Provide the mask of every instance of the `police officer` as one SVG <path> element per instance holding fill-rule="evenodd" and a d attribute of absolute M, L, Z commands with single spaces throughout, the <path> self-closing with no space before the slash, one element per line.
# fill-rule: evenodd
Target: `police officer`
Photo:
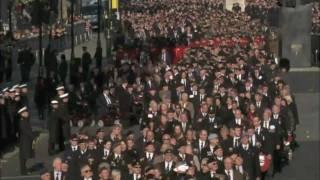
<path fill-rule="evenodd" d="M 28 159 L 33 157 L 33 141 L 35 138 L 35 136 L 30 125 L 29 118 L 29 113 L 27 108 L 26 106 L 18 110 L 18 114 L 20 115 L 20 124 L 19 128 L 20 132 L 19 146 L 20 150 L 20 166 L 21 174 L 25 175 L 26 173 L 27 175 L 27 170 L 26 163 Z"/>
<path fill-rule="evenodd" d="M 52 100 L 51 103 L 51 111 L 49 115 L 48 124 L 49 136 L 48 151 L 50 155 L 53 155 L 55 150 L 55 145 L 59 143 L 59 137 L 61 134 L 61 129 L 59 125 L 59 120 L 60 116 L 59 109 L 59 102 L 56 100 Z"/>
<path fill-rule="evenodd" d="M 61 102 L 59 108 L 60 117 L 59 118 L 60 124 L 61 122 L 62 133 L 61 137 L 59 141 L 60 147 L 60 149 L 62 152 L 65 148 L 65 144 L 67 140 L 68 141 L 71 135 L 70 128 L 70 119 L 69 102 L 69 97 L 68 99 L 69 94 L 67 93 L 64 94 L 59 96 L 59 97 L 61 100 Z"/>

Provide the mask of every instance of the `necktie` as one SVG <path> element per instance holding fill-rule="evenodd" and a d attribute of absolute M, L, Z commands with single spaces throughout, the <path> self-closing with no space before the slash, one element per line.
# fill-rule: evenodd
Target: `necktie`
<path fill-rule="evenodd" d="M 106 95 L 106 100 L 108 105 L 112 104 L 111 103 L 111 101 L 109 97 L 107 96 Z"/>
<path fill-rule="evenodd" d="M 256 128 L 255 130 L 258 135 L 260 135 L 260 128 Z"/>
<path fill-rule="evenodd" d="M 230 170 L 227 170 L 227 172 L 228 180 L 230 180 L 231 176 L 230 175 Z"/>
<path fill-rule="evenodd" d="M 266 121 L 264 121 L 264 128 L 267 128 L 268 130 L 268 122 Z"/>
<path fill-rule="evenodd" d="M 170 170 L 170 166 L 168 162 L 166 164 L 166 171 L 169 172 Z"/>
<path fill-rule="evenodd" d="M 202 140 L 200 143 L 200 152 L 202 150 L 204 146 L 204 142 Z"/>
<path fill-rule="evenodd" d="M 59 175 L 59 171 L 58 173 L 57 171 L 55 180 L 60 180 Z"/>
<path fill-rule="evenodd" d="M 215 175 L 212 171 L 211 173 L 211 178 L 214 178 L 215 176 Z"/>
<path fill-rule="evenodd" d="M 237 137 L 235 140 L 235 147 L 238 147 L 239 143 L 239 139 Z"/>

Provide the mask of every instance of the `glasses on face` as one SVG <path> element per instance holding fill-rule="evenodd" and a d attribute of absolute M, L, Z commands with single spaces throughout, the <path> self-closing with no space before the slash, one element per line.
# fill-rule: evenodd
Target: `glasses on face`
<path fill-rule="evenodd" d="M 86 170 L 83 172 L 88 173 L 93 171 L 90 169 Z"/>

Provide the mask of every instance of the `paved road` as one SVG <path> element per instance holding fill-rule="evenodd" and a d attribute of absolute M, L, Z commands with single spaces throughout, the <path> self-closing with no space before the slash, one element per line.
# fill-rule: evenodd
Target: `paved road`
<path fill-rule="evenodd" d="M 309 180 L 318 180 L 319 178 L 320 145 L 319 124 L 320 117 L 319 113 L 320 105 L 319 101 L 320 97 L 320 79 L 319 68 L 315 71 L 309 72 L 292 72 L 287 75 L 286 79 L 290 84 L 295 95 L 299 111 L 301 124 L 298 126 L 297 135 L 300 147 L 294 154 L 293 160 L 291 161 L 290 165 L 283 169 L 282 173 L 274 177 L 275 180 L 298 180 L 302 179 Z M 0 169 L 0 175 L 1 179 L 13 179 L 17 180 L 22 179 L 28 180 L 29 179 L 38 179 L 38 172 L 33 173 L 34 176 L 24 177 L 16 177 L 19 176 L 18 150 L 18 147 L 13 152 L 6 154 L 4 158 L 1 160 Z M 48 135 L 46 131 L 42 129 L 43 132 L 40 136 L 40 140 L 36 147 L 36 157 L 28 162 L 29 166 L 43 162 L 46 167 L 50 167 L 50 164 L 53 157 L 48 156 L 47 149 L 47 143 Z M 96 41 L 94 40 L 83 44 L 88 46 L 89 51 L 93 53 L 95 49 Z M 35 119 L 33 121 L 34 126 L 41 127 L 42 123 Z M 81 55 L 81 46 L 76 47 L 76 54 L 77 56 Z M 66 53 L 70 52 L 68 49 Z"/>

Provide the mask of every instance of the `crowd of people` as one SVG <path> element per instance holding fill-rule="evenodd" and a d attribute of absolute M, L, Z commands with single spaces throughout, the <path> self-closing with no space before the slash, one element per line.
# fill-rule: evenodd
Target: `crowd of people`
<path fill-rule="evenodd" d="M 312 33 L 318 33 L 316 34 L 320 33 L 320 3 L 318 2 L 314 2 L 312 9 Z"/>
<path fill-rule="evenodd" d="M 212 38 L 218 36 L 223 36 L 233 34 L 244 34 L 249 35 L 263 33 L 267 30 L 267 26 L 258 19 L 253 19 L 245 13 L 236 10 L 234 11 L 228 11 L 223 8 L 223 1 L 219 0 L 210 1 L 208 0 L 199 1 L 193 0 L 186 1 L 182 0 L 168 1 L 155 1 L 148 0 L 144 1 L 132 1 L 131 3 L 127 3 L 122 9 L 121 17 L 126 33 L 124 42 L 129 44 L 134 43 L 133 47 L 149 45 L 153 45 L 157 47 L 162 46 L 187 45 L 196 40 L 203 38 Z"/>
<path fill-rule="evenodd" d="M 253 18 L 257 18 L 267 23 L 271 26 L 275 26 L 275 27 L 279 26 L 279 21 L 280 11 L 279 0 L 246 0 L 246 5 L 245 9 L 246 13 L 252 17 Z"/>
<path fill-rule="evenodd" d="M 41 172 L 41 179 L 89 180 L 96 179 L 104 180 L 113 179 L 153 179 L 246 180 L 265 179 L 281 172 L 283 167 L 288 164 L 297 145 L 295 138 L 295 131 L 299 121 L 297 106 L 289 85 L 281 78 L 285 70 L 280 68 L 267 48 L 265 34 L 268 27 L 265 23 L 242 12 L 229 12 L 221 8 L 222 1 L 168 0 L 147 0 L 143 1 L 132 1 L 126 4 L 121 14 L 122 21 L 131 31 L 124 32 L 127 39 L 122 43 L 123 48 L 131 37 L 139 42 L 134 45 L 150 55 L 145 59 L 142 52 L 134 59 L 125 54 L 117 59 L 115 53 L 113 57 L 114 62 L 106 67 L 102 66 L 102 47 L 98 47 L 93 57 L 84 46 L 82 57 L 67 62 L 64 55 L 59 58 L 47 48 L 45 59 L 45 75 L 38 78 L 33 96 L 38 112 L 38 118 L 44 122 L 49 133 L 48 154 L 53 155 L 60 154 L 53 160 L 52 167 Z M 0 128 L 13 131 L 2 131 L 2 138 L 19 139 L 20 145 L 20 166 L 22 174 L 27 174 L 26 161 L 34 155 L 32 151 L 37 136 L 31 131 L 30 118 L 37 118 L 30 115 L 30 100 L 26 95 L 28 91 L 28 73 L 22 74 L 24 83 L 3 89 L 0 98 Z M 189 45 L 179 62 L 173 62 L 173 55 L 166 47 L 181 44 Z M 94 125 L 99 127 L 94 134 L 87 132 L 85 126 Z M 161 48 L 161 52 L 153 55 L 150 51 L 155 44 Z M 71 126 L 79 126 L 79 131 L 71 133 Z M 164 43 L 149 43 L 158 38 Z M 32 57 L 26 52 L 21 57 Z"/>

